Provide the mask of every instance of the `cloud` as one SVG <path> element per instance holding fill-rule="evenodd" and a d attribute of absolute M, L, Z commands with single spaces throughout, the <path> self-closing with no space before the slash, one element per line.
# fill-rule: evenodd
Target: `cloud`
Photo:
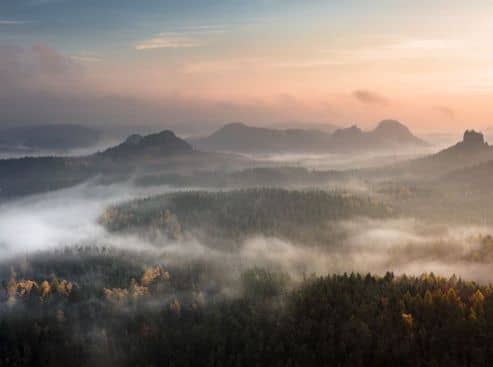
<path fill-rule="evenodd" d="M 30 48 L 24 48 L 13 46 L 0 46 L 0 78 L 10 89 L 9 91 L 29 88 L 30 89 L 54 83 L 58 83 L 67 78 L 72 74 L 78 72 L 76 63 L 68 57 L 64 56 L 48 46 L 42 44 L 38 44 Z"/>
<path fill-rule="evenodd" d="M 124 242 L 107 233 L 98 223 L 98 218 L 104 211 L 107 206 L 127 200 L 175 191 L 166 186 L 138 189 L 131 183 L 125 182 L 108 186 L 98 185 L 93 182 L 88 182 L 77 186 L 44 194 L 35 195 L 5 203 L 0 204 L 0 260 L 13 256 L 83 243 L 92 243 L 97 244 L 103 241 L 108 241 L 115 245 L 134 247 L 139 246 L 138 241 L 134 242 L 134 238 L 130 236 Z M 21 230 L 30 227 L 29 231 Z M 144 247 L 143 242 L 140 247 Z"/>
<path fill-rule="evenodd" d="M 67 74 L 74 65 L 69 58 L 57 52 L 53 49 L 45 45 L 41 44 L 37 44 L 31 48 L 31 53 L 36 63 L 36 67 L 38 67 L 39 72 L 43 74 L 58 75 Z"/>
<path fill-rule="evenodd" d="M 78 62 L 89 63 L 100 62 L 104 60 L 100 58 L 95 56 L 87 55 L 71 55 L 70 58 Z"/>
<path fill-rule="evenodd" d="M 357 90 L 353 92 L 353 97 L 357 99 L 359 102 L 367 104 L 382 105 L 382 106 L 390 104 L 387 98 L 380 95 L 372 91 L 366 90 Z"/>
<path fill-rule="evenodd" d="M 1 20 L 0 18 L 0 25 L 20 25 L 29 23 L 28 21 L 18 20 Z"/>
<path fill-rule="evenodd" d="M 30 110 L 35 113 L 36 103 L 33 99 L 34 95 L 42 96 L 45 102 L 54 95 L 65 96 L 84 93 L 88 86 L 88 79 L 82 64 L 76 60 L 57 51 L 43 44 L 37 44 L 30 48 L 26 48 L 9 45 L 0 45 L 0 85 L 0 104 L 5 120 L 9 120 L 9 111 L 23 112 L 18 108 L 23 105 L 30 107 L 22 110 Z M 49 106 L 41 106 L 38 112 L 42 114 L 42 110 Z M 55 105 L 51 105 L 52 110 Z"/>
<path fill-rule="evenodd" d="M 176 49 L 181 48 L 189 48 L 200 47 L 207 43 L 208 38 L 212 35 L 222 34 L 225 30 L 225 26 L 221 25 L 203 25 L 201 26 L 189 27 L 181 29 L 177 31 L 167 32 L 162 32 L 156 36 L 138 43 L 134 46 L 136 50 L 144 50 L 166 48 Z"/>
<path fill-rule="evenodd" d="M 184 48 L 199 47 L 204 43 L 202 41 L 190 36 L 182 34 L 176 33 L 162 33 L 157 36 L 137 44 L 135 47 L 136 50 L 146 50 L 150 49 L 171 48 Z"/>
<path fill-rule="evenodd" d="M 435 111 L 451 120 L 454 120 L 456 116 L 455 112 L 452 108 L 445 106 L 434 106 L 431 108 Z"/>

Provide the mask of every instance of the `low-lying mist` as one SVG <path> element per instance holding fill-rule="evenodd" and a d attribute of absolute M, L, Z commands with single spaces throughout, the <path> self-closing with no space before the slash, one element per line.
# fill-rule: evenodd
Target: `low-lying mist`
<path fill-rule="evenodd" d="M 178 240 L 171 240 L 162 235 L 152 240 L 135 234 L 109 233 L 97 220 L 108 206 L 133 199 L 177 190 L 169 187 L 137 188 L 131 183 L 104 186 L 88 183 L 76 187 L 4 203 L 0 207 L 0 261 L 5 265 L 12 259 L 28 255 L 33 257 L 67 247 L 84 245 L 109 247 L 152 257 L 169 266 L 180 266 L 195 263 L 205 263 L 219 269 L 227 277 L 235 277 L 245 270 L 255 266 L 287 273 L 294 279 L 302 279 L 305 275 L 350 272 L 382 274 L 389 271 L 401 274 L 420 274 L 424 272 L 434 272 L 441 275 L 457 275 L 467 279 L 485 282 L 493 281 L 490 269 L 493 262 L 493 240 L 487 236 L 493 232 L 491 228 L 483 227 L 435 225 L 414 218 L 382 219 L 357 218 L 330 223 L 324 230 L 338 232 L 337 242 L 326 246 L 309 246 L 305 244 L 266 236 L 261 233 L 249 237 L 240 244 L 232 244 L 230 248 L 213 248 L 192 237 Z"/>
<path fill-rule="evenodd" d="M 437 151 L 437 147 L 423 147 L 425 148 L 407 149 L 396 151 L 365 152 L 359 153 L 355 152 L 344 154 L 326 153 L 314 154 L 306 153 L 288 153 L 243 154 L 249 158 L 257 162 L 284 165 L 293 165 L 320 170 L 349 170 L 361 168 L 371 168 L 400 162 L 424 156 Z"/>
<path fill-rule="evenodd" d="M 9 257 L 84 243 L 97 243 L 108 242 L 115 245 L 115 238 L 106 233 L 105 229 L 98 224 L 98 218 L 108 205 L 122 202 L 141 197 L 169 192 L 178 190 L 163 186 L 138 189 L 130 182 L 108 185 L 100 185 L 93 182 L 88 182 L 78 186 L 53 192 L 31 196 L 24 198 L 7 202 L 0 205 L 0 259 L 5 259 Z M 135 243 L 135 250 L 141 248 L 144 244 Z M 124 244 L 119 238 L 118 243 Z"/>

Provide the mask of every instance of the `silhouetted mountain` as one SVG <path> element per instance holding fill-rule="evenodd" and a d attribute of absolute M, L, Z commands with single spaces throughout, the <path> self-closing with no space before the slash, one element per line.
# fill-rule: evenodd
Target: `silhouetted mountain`
<path fill-rule="evenodd" d="M 241 169 L 249 165 L 249 161 L 241 157 L 229 154 L 207 153 L 193 150 L 190 144 L 176 136 L 172 131 L 167 130 L 159 133 L 144 136 L 138 135 L 131 135 L 122 143 L 105 151 L 91 155 L 80 157 L 29 157 L 18 159 L 0 159 L 0 198 L 24 195 L 72 186 L 92 178 L 98 177 L 105 182 L 121 181 L 151 173 L 155 174 L 172 175 L 177 174 L 190 175 L 200 170 L 204 172 L 221 170 L 225 172 L 235 169 Z"/>
<path fill-rule="evenodd" d="M 395 166 L 393 172 L 401 174 L 414 175 L 419 175 L 440 176 L 462 168 L 474 166 L 493 159 L 493 148 L 485 142 L 482 134 L 468 129 L 464 134 L 462 141 L 454 145 L 435 154 L 414 160 L 402 163 Z"/>
<path fill-rule="evenodd" d="M 290 152 L 319 153 L 328 152 L 336 153 L 343 152 L 390 149 L 406 147 L 418 147 L 427 146 L 425 142 L 416 137 L 403 125 L 396 121 L 382 121 L 373 131 L 365 132 L 355 126 L 343 129 L 338 129 L 331 134 L 326 132 L 316 130 L 294 129 L 279 130 L 248 126 L 242 123 L 234 123 L 226 125 L 209 136 L 189 141 L 195 146 L 200 149 L 212 151 L 227 151 L 249 153 L 285 153 Z"/>
<path fill-rule="evenodd" d="M 336 130 L 332 135 L 331 148 L 340 152 L 364 151 L 393 150 L 397 149 L 427 147 L 427 143 L 413 135 L 407 127 L 399 122 L 394 120 L 384 120 L 379 123 L 375 129 L 367 132 L 363 131 L 357 126 L 352 126 L 348 128 Z"/>
<path fill-rule="evenodd" d="M 49 150 L 53 151 L 60 150 L 65 150 L 90 147 L 95 145 L 99 142 L 100 136 L 99 132 L 90 128 L 78 125 L 62 125 L 54 124 L 52 125 L 39 125 L 16 127 L 5 129 L 0 131 L 0 149 L 7 150 Z"/>
<path fill-rule="evenodd" d="M 444 167 L 457 167 L 475 165 L 488 160 L 493 159 L 493 147 L 489 146 L 484 140 L 483 134 L 468 129 L 464 134 L 463 140 L 455 145 L 441 151 L 429 158 L 429 160 L 440 164 Z"/>
<path fill-rule="evenodd" d="M 320 132 L 294 129 L 283 130 L 254 127 L 248 126 L 242 123 L 232 123 L 224 126 L 206 138 L 200 138 L 191 141 L 192 145 L 200 149 L 211 151 L 225 151 L 250 153 L 261 152 L 265 153 L 270 152 L 299 151 L 302 150 L 315 150 L 325 143 L 329 136 L 328 134 Z"/>
<path fill-rule="evenodd" d="M 493 182 L 493 147 L 488 145 L 484 140 L 483 135 L 472 131 L 466 131 L 464 135 L 464 141 L 442 152 L 442 156 L 445 155 L 451 160 L 456 159 L 463 162 L 465 157 L 473 157 L 476 159 L 463 168 L 457 169 L 447 174 L 441 178 L 442 183 L 449 187 L 453 187 L 464 191 L 485 192 L 490 193 Z"/>
<path fill-rule="evenodd" d="M 409 129 L 409 128 L 397 121 L 393 120 L 385 120 L 380 122 L 378 126 L 372 131 L 368 133 L 376 142 L 381 142 L 385 144 L 396 144 L 394 145 L 406 144 L 420 146 L 426 146 L 427 144 L 422 140 L 413 135 Z"/>
<path fill-rule="evenodd" d="M 284 121 L 273 124 L 265 125 L 263 127 L 274 129 L 306 130 L 310 130 L 321 131 L 327 133 L 332 133 L 342 127 L 329 123 L 320 122 L 300 121 Z"/>
<path fill-rule="evenodd" d="M 150 158 L 158 158 L 169 155 L 188 153 L 193 151 L 192 147 L 185 140 L 178 138 L 171 130 L 166 130 L 159 133 L 143 136 L 134 134 L 128 137 L 124 142 L 101 153 L 99 155 L 103 157 L 110 157 L 113 159 L 131 159 L 147 157 Z"/>

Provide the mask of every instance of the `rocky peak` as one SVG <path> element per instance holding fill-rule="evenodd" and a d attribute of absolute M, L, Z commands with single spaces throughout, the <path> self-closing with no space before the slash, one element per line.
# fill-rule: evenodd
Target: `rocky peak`
<path fill-rule="evenodd" d="M 464 134 L 463 140 L 463 144 L 469 146 L 481 146 L 485 144 L 484 137 L 482 133 L 474 131 L 475 130 L 466 130 Z"/>

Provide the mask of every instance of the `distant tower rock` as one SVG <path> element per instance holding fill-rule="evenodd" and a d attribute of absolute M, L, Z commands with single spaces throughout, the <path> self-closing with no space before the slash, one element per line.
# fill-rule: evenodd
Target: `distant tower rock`
<path fill-rule="evenodd" d="M 471 146 L 480 146 L 485 145 L 484 137 L 482 133 L 477 132 L 473 130 L 466 130 L 464 134 L 463 141 L 464 145 Z"/>

